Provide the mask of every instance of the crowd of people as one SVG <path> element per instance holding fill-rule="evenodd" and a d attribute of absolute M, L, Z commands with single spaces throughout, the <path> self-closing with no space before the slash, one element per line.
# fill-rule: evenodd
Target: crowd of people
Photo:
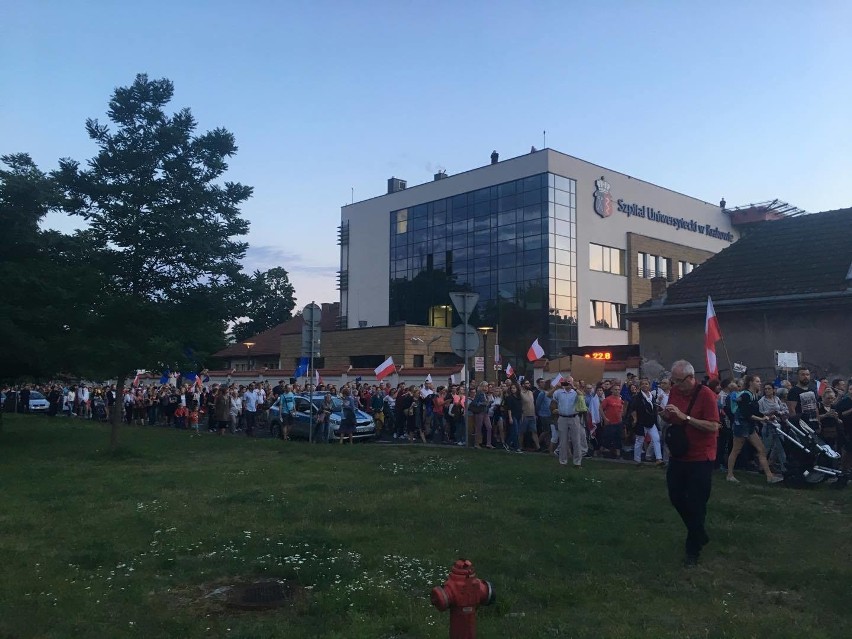
<path fill-rule="evenodd" d="M 126 424 L 175 427 L 193 432 L 242 433 L 250 437 L 270 425 L 269 409 L 277 404 L 280 427 L 274 435 L 289 440 L 297 395 L 313 391 L 325 398 L 316 411 L 317 441 L 327 441 L 332 397 L 342 399 L 344 416 L 337 435 L 352 442 L 356 410 L 372 416 L 378 438 L 399 442 L 471 445 L 485 449 L 556 454 L 563 465 L 581 466 L 584 458 L 598 456 L 664 466 L 669 458 L 664 442 L 667 423 L 664 414 L 672 385 L 669 375 L 653 380 L 628 374 L 626 380 L 608 379 L 592 384 L 571 378 L 507 379 L 501 382 L 437 385 L 429 380 L 420 385 L 351 382 L 342 386 L 320 385 L 314 389 L 297 384 L 260 382 L 241 384 L 146 384 L 128 388 L 119 399 L 115 386 L 53 384 L 18 388 L 23 399 L 31 389 L 41 391 L 49 401 L 48 415 L 109 420 L 117 405 Z M 763 383 L 758 376 L 749 375 L 739 379 L 703 380 L 716 396 L 721 419 L 715 465 L 726 470 L 728 481 L 736 482 L 736 468 L 753 468 L 764 473 L 770 482 L 779 482 L 785 470 L 786 456 L 774 423 L 803 418 L 835 449 L 844 452 L 844 467 L 849 466 L 852 435 L 852 385 L 843 379 L 812 381 L 808 369 L 800 369 L 796 385 L 785 380 Z"/>

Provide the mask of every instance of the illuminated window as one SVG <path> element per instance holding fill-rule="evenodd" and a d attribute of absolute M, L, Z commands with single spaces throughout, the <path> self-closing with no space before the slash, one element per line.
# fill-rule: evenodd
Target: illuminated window
<path fill-rule="evenodd" d="M 436 306 L 432 306 L 429 310 L 429 325 L 435 327 L 452 327 L 452 308 L 448 305 L 440 305 Z"/>
<path fill-rule="evenodd" d="M 396 212 L 396 234 L 402 234 L 407 233 L 408 229 L 408 209 L 404 209 Z"/>

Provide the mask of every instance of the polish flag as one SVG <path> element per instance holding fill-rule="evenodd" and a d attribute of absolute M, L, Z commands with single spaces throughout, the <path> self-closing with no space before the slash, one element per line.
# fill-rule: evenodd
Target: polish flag
<path fill-rule="evenodd" d="M 321 377 L 318 369 L 315 369 L 315 387 L 319 386 L 322 382 L 322 378 Z"/>
<path fill-rule="evenodd" d="M 391 374 L 395 371 L 395 368 L 392 356 L 388 358 L 378 367 L 374 371 L 378 381 Z"/>
<path fill-rule="evenodd" d="M 511 364 L 509 363 L 508 362 L 505 371 L 507 378 L 514 376 L 514 370 Z"/>
<path fill-rule="evenodd" d="M 201 391 L 203 384 L 203 380 L 202 373 L 200 373 L 196 376 L 195 385 L 199 391 L 200 389 Z"/>
<path fill-rule="evenodd" d="M 563 379 L 563 377 L 560 371 L 551 381 L 551 386 L 555 387 L 559 385 Z"/>
<path fill-rule="evenodd" d="M 542 358 L 544 355 L 544 350 L 539 343 L 537 338 L 532 344 L 529 349 L 527 355 L 529 361 L 535 361 Z"/>
<path fill-rule="evenodd" d="M 710 377 L 718 377 L 718 368 L 715 347 L 715 343 L 723 338 L 722 337 L 717 317 L 710 296 L 708 297 L 705 326 L 705 350 L 706 374 Z"/>
<path fill-rule="evenodd" d="M 822 396 L 827 389 L 829 384 L 825 381 L 820 381 L 817 385 L 817 392 L 818 396 L 822 397 Z"/>

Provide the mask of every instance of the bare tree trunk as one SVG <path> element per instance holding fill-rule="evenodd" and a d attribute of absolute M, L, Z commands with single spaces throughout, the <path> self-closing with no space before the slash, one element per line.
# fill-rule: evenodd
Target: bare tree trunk
<path fill-rule="evenodd" d="M 118 446 L 118 436 L 124 413 L 124 404 L 123 402 L 125 377 L 118 377 L 116 385 L 116 394 L 115 401 L 111 415 L 110 443 L 109 448 L 110 452 L 115 452 Z"/>

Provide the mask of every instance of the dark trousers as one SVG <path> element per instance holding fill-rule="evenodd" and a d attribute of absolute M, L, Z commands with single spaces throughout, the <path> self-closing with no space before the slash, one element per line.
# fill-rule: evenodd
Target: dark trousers
<path fill-rule="evenodd" d="M 254 429 L 256 421 L 256 413 L 251 411 L 245 410 L 245 416 L 246 432 L 247 436 L 252 436 Z"/>
<path fill-rule="evenodd" d="M 710 498 L 714 461 L 682 461 L 671 459 L 667 471 L 667 484 L 670 501 L 681 517 L 687 529 L 685 548 L 687 555 L 697 557 L 707 540 L 705 525 L 707 503 Z"/>

